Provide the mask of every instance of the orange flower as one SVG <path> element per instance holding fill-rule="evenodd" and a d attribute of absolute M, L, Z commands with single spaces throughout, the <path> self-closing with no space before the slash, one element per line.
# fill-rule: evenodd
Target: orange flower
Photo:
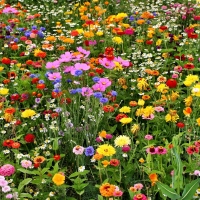
<path fill-rule="evenodd" d="M 101 162 L 105 168 L 106 167 L 111 164 L 110 163 L 108 160 L 104 160 Z"/>
<path fill-rule="evenodd" d="M 148 95 L 143 95 L 142 98 L 144 100 L 149 100 L 150 98 L 150 96 Z"/>
<path fill-rule="evenodd" d="M 192 111 L 191 107 L 186 107 L 183 111 L 184 115 L 189 117 L 192 112 Z"/>
<path fill-rule="evenodd" d="M 101 185 L 99 189 L 102 196 L 105 197 L 109 197 L 113 196 L 113 194 L 115 190 L 115 186 L 109 183 L 105 183 Z"/>
<path fill-rule="evenodd" d="M 10 108 L 6 108 L 4 111 L 4 113 L 13 114 L 14 114 L 16 110 L 14 109 L 16 108 L 11 107 Z"/>
<path fill-rule="evenodd" d="M 137 106 L 138 103 L 135 101 L 130 101 L 129 103 L 129 107 L 130 106 L 132 107 Z"/>
<path fill-rule="evenodd" d="M 137 20 L 137 24 L 140 25 L 144 24 L 145 22 L 146 21 L 142 19 L 138 19 L 140 20 Z"/>
<path fill-rule="evenodd" d="M 95 155 L 94 153 L 93 159 L 97 160 L 101 160 L 103 157 L 103 155 L 101 154 L 96 153 Z"/>
<path fill-rule="evenodd" d="M 13 147 L 11 148 L 17 149 L 21 146 L 19 142 L 15 142 L 14 143 L 13 142 L 11 146 Z"/>
<path fill-rule="evenodd" d="M 157 177 L 157 174 L 155 173 L 153 173 L 149 175 L 149 177 L 152 183 L 152 185 L 153 187 L 158 180 Z"/>
<path fill-rule="evenodd" d="M 100 132 L 99 135 L 100 137 L 105 138 L 106 138 L 106 134 L 107 134 L 105 130 L 104 130 Z"/>
<path fill-rule="evenodd" d="M 46 159 L 42 156 L 38 156 L 34 158 L 33 162 L 35 163 L 39 163 L 39 164 L 44 162 L 45 160 Z"/>

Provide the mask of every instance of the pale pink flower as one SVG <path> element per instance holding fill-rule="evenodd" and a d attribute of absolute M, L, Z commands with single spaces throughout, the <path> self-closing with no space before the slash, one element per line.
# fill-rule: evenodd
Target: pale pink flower
<path fill-rule="evenodd" d="M 8 182 L 6 180 L 0 179 L 0 186 L 3 187 L 8 185 Z"/>
<path fill-rule="evenodd" d="M 154 107 L 154 110 L 157 112 L 163 112 L 164 110 L 164 108 L 160 106 L 156 106 L 158 107 Z"/>
<path fill-rule="evenodd" d="M 115 63 L 112 61 L 110 61 L 106 58 L 101 58 L 103 59 L 99 59 L 99 63 L 103 66 L 108 69 L 113 69 L 115 67 Z"/>
<path fill-rule="evenodd" d="M 114 197 L 121 197 L 123 194 L 124 193 L 120 190 L 115 190 L 113 194 Z"/>
<path fill-rule="evenodd" d="M 8 199 L 12 199 L 13 197 L 13 195 L 11 194 L 7 194 L 6 197 Z"/>
<path fill-rule="evenodd" d="M 92 87 L 93 90 L 95 91 L 104 92 L 106 90 L 106 86 L 99 83 L 95 83 Z"/>
<path fill-rule="evenodd" d="M 48 75 L 48 79 L 53 81 L 57 79 L 61 79 L 62 77 L 60 73 L 61 72 L 56 72 L 52 73 L 49 73 Z"/>
<path fill-rule="evenodd" d="M 142 115 L 142 119 L 145 119 L 150 120 L 154 119 L 155 115 L 154 117 L 154 114 L 150 114 L 149 116 Z"/>
<path fill-rule="evenodd" d="M 145 134 L 145 139 L 148 140 L 152 140 L 153 138 L 153 136 L 149 134 L 147 134 L 146 136 Z"/>
<path fill-rule="evenodd" d="M 134 183 L 134 187 L 138 190 L 141 190 L 143 188 L 143 184 L 139 183 L 135 184 Z"/>
<path fill-rule="evenodd" d="M 173 79 L 177 79 L 179 77 L 178 74 L 172 74 L 172 77 Z"/>
<path fill-rule="evenodd" d="M 85 96 L 89 97 L 89 96 L 93 95 L 93 90 L 89 87 L 83 87 L 81 92 L 82 96 Z"/>
<path fill-rule="evenodd" d="M 22 160 L 21 162 L 21 166 L 25 168 L 31 168 L 32 166 L 32 162 L 29 160 Z"/>
<path fill-rule="evenodd" d="M 200 176 L 200 170 L 195 170 L 193 174 L 197 176 Z"/>
<path fill-rule="evenodd" d="M 10 185 L 9 187 L 8 185 L 3 187 L 2 186 L 2 191 L 5 193 L 11 191 Z"/>
<path fill-rule="evenodd" d="M 84 147 L 77 145 L 73 148 L 73 153 L 77 155 L 82 155 L 84 151 Z"/>

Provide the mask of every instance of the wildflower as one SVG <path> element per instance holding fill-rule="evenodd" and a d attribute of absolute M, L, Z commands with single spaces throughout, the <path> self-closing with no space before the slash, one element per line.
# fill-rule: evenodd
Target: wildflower
<path fill-rule="evenodd" d="M 114 112 L 114 107 L 110 105 L 107 105 L 103 106 L 103 111 L 107 113 L 112 112 Z"/>
<path fill-rule="evenodd" d="M 90 147 L 85 148 L 85 155 L 88 156 L 93 156 L 94 154 L 94 148 L 92 146 L 88 146 Z"/>
<path fill-rule="evenodd" d="M 145 134 L 145 139 L 148 140 L 152 140 L 153 138 L 153 136 L 149 134 L 147 134 L 146 136 Z"/>
<path fill-rule="evenodd" d="M 96 152 L 104 156 L 111 156 L 115 154 L 116 152 L 115 148 L 113 146 L 106 144 L 102 144 L 104 145 L 100 145 L 97 149 L 96 151 L 98 151 Z"/>
<path fill-rule="evenodd" d="M 53 176 L 52 181 L 58 186 L 59 186 L 63 184 L 64 184 L 65 180 L 65 176 L 60 173 L 57 173 Z"/>
<path fill-rule="evenodd" d="M 21 162 L 21 166 L 25 168 L 31 168 L 32 166 L 32 162 L 29 160 L 22 160 Z"/>
<path fill-rule="evenodd" d="M 84 151 L 84 147 L 78 145 L 73 148 L 73 153 L 77 155 L 82 155 Z"/>
<path fill-rule="evenodd" d="M 128 124 L 131 122 L 132 122 L 132 118 L 126 117 L 128 118 L 123 118 L 119 120 L 123 125 Z"/>
<path fill-rule="evenodd" d="M 149 175 L 149 177 L 152 183 L 152 186 L 155 185 L 155 184 L 158 180 L 157 174 L 155 173 L 153 173 Z"/>
<path fill-rule="evenodd" d="M 12 147 L 12 145 L 14 142 L 15 141 L 8 139 L 10 140 L 4 140 L 3 142 L 3 146 L 6 147 Z"/>
<path fill-rule="evenodd" d="M 175 122 L 176 124 L 176 122 L 179 118 L 179 117 L 176 110 L 170 110 L 170 111 L 165 117 L 166 122 Z"/>
<path fill-rule="evenodd" d="M 138 194 L 134 196 L 133 200 L 147 200 L 147 197 L 143 194 Z"/>
<path fill-rule="evenodd" d="M 58 155 L 54 155 L 54 157 L 53 157 L 55 161 L 59 161 L 61 158 L 61 156 L 57 154 Z"/>
<path fill-rule="evenodd" d="M 192 103 L 193 98 L 191 97 L 193 96 L 189 96 L 184 99 L 185 105 L 185 106 L 190 107 Z"/>
<path fill-rule="evenodd" d="M 169 78 L 166 82 L 166 85 L 170 88 L 176 88 L 177 86 L 177 81 L 176 80 L 171 78 L 170 80 Z"/>
<path fill-rule="evenodd" d="M 130 113 L 131 109 L 131 108 L 127 106 L 123 106 L 120 110 L 119 108 L 119 112 L 126 113 Z"/>
<path fill-rule="evenodd" d="M 26 134 L 24 138 L 24 140 L 28 143 L 33 143 L 35 138 L 35 135 L 34 135 L 30 133 L 28 134 Z"/>
<path fill-rule="evenodd" d="M 183 82 L 186 87 L 187 85 L 187 87 L 192 85 L 194 83 L 198 81 L 199 79 L 200 78 L 196 75 L 189 74 L 186 78 L 184 82 Z"/>
<path fill-rule="evenodd" d="M 145 78 L 142 78 L 138 80 L 137 86 L 140 91 L 145 90 L 147 90 L 149 86 L 149 85 L 146 80 Z"/>
<path fill-rule="evenodd" d="M 0 95 L 7 95 L 9 93 L 9 89 L 5 88 L 0 88 Z"/>
<path fill-rule="evenodd" d="M 157 88 L 157 92 L 163 93 L 167 93 L 169 88 L 166 84 L 162 83 L 158 85 Z"/>
<path fill-rule="evenodd" d="M 138 104 L 139 106 L 143 106 L 145 103 L 146 102 L 142 99 L 138 99 Z"/>
<path fill-rule="evenodd" d="M 80 166 L 78 169 L 79 172 L 83 172 L 85 170 L 85 166 Z"/>
<path fill-rule="evenodd" d="M 129 145 L 123 145 L 122 150 L 125 154 L 126 153 L 130 151 L 131 149 Z"/>
<path fill-rule="evenodd" d="M 142 158 L 140 158 L 139 161 L 140 163 L 144 163 L 146 161 Z"/>
<path fill-rule="evenodd" d="M 139 104 L 135 101 L 130 101 L 129 104 L 129 106 L 134 107 L 138 105 Z"/>
<path fill-rule="evenodd" d="M 0 167 L 0 175 L 3 176 L 10 176 L 14 174 L 15 172 L 15 167 L 14 166 L 9 164 L 6 164 Z"/>
<path fill-rule="evenodd" d="M 110 161 L 110 165 L 113 166 L 115 166 L 116 167 L 120 165 L 120 161 L 117 159 L 111 159 Z"/>
<path fill-rule="evenodd" d="M 189 146 L 186 150 L 189 155 L 196 153 L 199 153 L 199 148 L 194 145 L 190 145 L 192 146 Z"/>
<path fill-rule="evenodd" d="M 101 162 L 105 168 L 106 167 L 111 164 L 110 163 L 108 160 L 104 160 Z"/>
<path fill-rule="evenodd" d="M 195 96 L 200 97 L 200 84 L 197 84 L 193 86 L 192 91 L 192 96 Z"/>
<path fill-rule="evenodd" d="M 179 122 L 175 125 L 179 128 L 184 128 L 185 126 L 186 125 L 182 122 Z"/>
<path fill-rule="evenodd" d="M 167 152 L 167 151 L 164 147 L 160 146 L 159 146 L 155 148 L 157 149 L 156 150 L 157 154 L 166 154 Z"/>
<path fill-rule="evenodd" d="M 131 126 L 131 133 L 136 134 L 140 129 L 140 125 L 139 124 L 135 124 Z"/>
<path fill-rule="evenodd" d="M 157 154 L 157 149 L 153 146 L 152 146 L 148 148 L 147 147 L 146 152 L 151 154 L 153 154 L 151 155 Z"/>
<path fill-rule="evenodd" d="M 192 112 L 192 111 L 191 107 L 186 107 L 183 111 L 184 115 L 187 117 L 189 117 Z"/>
<path fill-rule="evenodd" d="M 129 137 L 124 135 L 121 135 L 117 137 L 114 141 L 116 147 L 123 147 L 125 145 L 130 145 L 131 143 L 131 141 Z"/>
<path fill-rule="evenodd" d="M 9 187 L 8 185 L 3 187 L 2 186 L 2 191 L 5 193 L 9 192 L 10 191 L 11 191 L 10 185 Z"/>
<path fill-rule="evenodd" d="M 113 36 L 112 41 L 117 44 L 122 44 L 123 42 L 123 41 L 121 37 L 114 37 Z"/>
<path fill-rule="evenodd" d="M 32 116 L 36 115 L 36 112 L 35 111 L 30 109 L 27 109 L 21 113 L 21 117 L 26 118 L 32 117 Z"/>
<path fill-rule="evenodd" d="M 33 160 L 34 164 L 39 164 L 43 163 L 46 159 L 42 156 L 36 156 Z"/>
<path fill-rule="evenodd" d="M 105 183 L 101 185 L 99 189 L 100 190 L 100 194 L 104 197 L 109 197 L 113 196 L 114 190 L 115 192 L 115 186 L 109 183 Z"/>
<path fill-rule="evenodd" d="M 139 183 L 135 184 L 134 183 L 134 187 L 138 190 L 142 190 L 143 186 L 143 184 Z"/>

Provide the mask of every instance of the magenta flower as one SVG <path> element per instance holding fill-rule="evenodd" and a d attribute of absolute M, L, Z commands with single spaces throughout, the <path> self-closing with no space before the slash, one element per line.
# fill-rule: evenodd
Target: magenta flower
<path fill-rule="evenodd" d="M 73 69 L 74 71 L 74 66 L 64 66 L 64 71 L 62 72 L 66 73 L 70 73 Z"/>
<path fill-rule="evenodd" d="M 151 155 L 157 154 L 157 149 L 153 146 L 152 146 L 148 148 L 147 147 L 146 152 L 151 154 L 153 154 Z"/>
<path fill-rule="evenodd" d="M 143 194 L 136 194 L 133 199 L 134 200 L 147 200 L 147 197 Z"/>
<path fill-rule="evenodd" d="M 61 79 L 62 77 L 60 73 L 61 72 L 56 72 L 52 73 L 49 73 L 48 75 L 48 79 L 53 81 L 57 79 Z"/>
<path fill-rule="evenodd" d="M 81 94 L 83 95 L 81 96 L 87 96 L 88 97 L 92 95 L 93 95 L 93 90 L 91 88 L 87 87 L 83 87 L 82 90 Z"/>
<path fill-rule="evenodd" d="M 162 147 L 163 146 L 159 146 L 155 148 L 157 149 L 156 150 L 157 154 L 166 154 L 167 152 L 166 148 Z"/>
<path fill-rule="evenodd" d="M 106 58 L 102 58 L 104 59 L 99 59 L 99 63 L 103 66 L 108 69 L 113 69 L 115 67 L 115 63 L 112 61 L 110 61 Z"/>
<path fill-rule="evenodd" d="M 10 176 L 15 173 L 15 167 L 9 164 L 6 164 L 0 167 L 0 175 L 3 176 Z"/>
<path fill-rule="evenodd" d="M 90 51 L 88 51 L 84 49 L 80 46 L 81 47 L 77 47 L 77 50 L 81 53 L 85 55 L 85 57 L 88 57 L 90 55 Z"/>
<path fill-rule="evenodd" d="M 77 155 L 82 155 L 84 151 L 84 147 L 77 145 L 73 148 L 73 153 Z"/>
<path fill-rule="evenodd" d="M 109 87 L 111 85 L 111 81 L 107 78 L 99 78 L 101 79 L 97 82 L 100 84 L 104 85 L 105 87 Z"/>
<path fill-rule="evenodd" d="M 98 91 L 103 92 L 106 90 L 106 86 L 98 83 L 97 83 L 93 85 L 92 88 L 94 91 Z"/>
<path fill-rule="evenodd" d="M 46 68 L 49 69 L 54 69 L 59 68 L 60 64 L 60 62 L 56 60 L 57 61 L 51 62 L 47 62 L 46 64 Z"/>
<path fill-rule="evenodd" d="M 18 13 L 17 9 L 15 8 L 9 7 L 5 7 L 7 8 L 4 8 L 2 12 L 6 14 L 14 14 Z"/>
<path fill-rule="evenodd" d="M 29 160 L 22 160 L 21 162 L 21 166 L 25 168 L 31 168 L 32 166 L 32 162 Z"/>
<path fill-rule="evenodd" d="M 61 55 L 58 61 L 61 63 L 66 62 L 70 62 L 72 59 L 72 54 L 69 52 L 65 52 L 65 53 Z"/>
<path fill-rule="evenodd" d="M 76 63 L 75 66 L 74 66 L 76 70 L 84 70 L 85 71 L 90 69 L 90 66 L 84 63 Z"/>
<path fill-rule="evenodd" d="M 133 35 L 134 34 L 134 30 L 132 28 L 128 28 L 123 32 L 127 35 Z"/>
<path fill-rule="evenodd" d="M 131 63 L 127 60 L 123 60 L 121 57 L 117 56 L 119 57 L 115 57 L 114 60 L 115 61 L 119 63 L 123 66 L 125 67 L 129 67 L 129 63 Z"/>
<path fill-rule="evenodd" d="M 120 190 L 115 190 L 113 194 L 114 197 L 121 197 L 123 194 L 124 193 Z"/>

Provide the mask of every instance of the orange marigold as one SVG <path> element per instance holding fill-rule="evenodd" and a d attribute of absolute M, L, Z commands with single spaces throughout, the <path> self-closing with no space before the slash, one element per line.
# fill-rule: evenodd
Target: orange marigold
<path fill-rule="evenodd" d="M 105 197 L 109 197 L 113 196 L 113 194 L 115 190 L 115 186 L 109 183 L 105 183 L 101 185 L 99 189 L 102 196 Z"/>

